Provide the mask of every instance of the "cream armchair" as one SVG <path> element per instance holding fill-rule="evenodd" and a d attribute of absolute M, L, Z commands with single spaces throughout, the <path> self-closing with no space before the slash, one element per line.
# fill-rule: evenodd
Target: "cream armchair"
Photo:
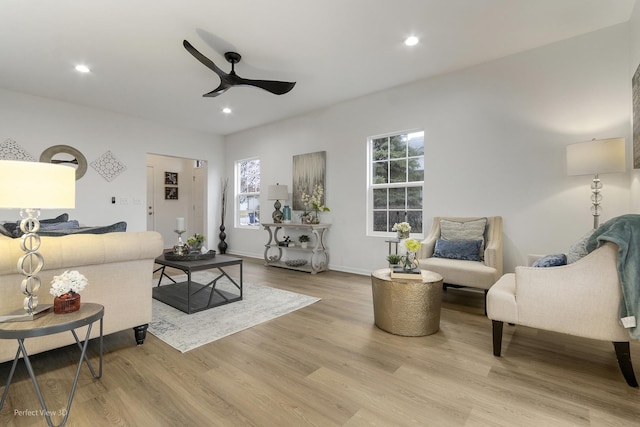
<path fill-rule="evenodd" d="M 503 274 L 503 260 L 502 217 L 498 216 L 487 217 L 487 223 L 484 232 L 484 259 L 480 261 L 474 261 L 434 257 L 434 252 L 437 240 L 441 238 L 441 220 L 460 222 L 476 221 L 482 218 L 460 217 L 434 217 L 431 230 L 423 242 L 420 250 L 417 255 L 420 268 L 426 270 L 434 271 L 443 277 L 444 286 L 451 285 L 483 289 L 486 293 Z"/>
<path fill-rule="evenodd" d="M 493 324 L 493 351 L 495 356 L 500 356 L 501 349 L 503 322 L 587 338 L 613 342 L 620 368 L 627 383 L 633 387 L 638 387 L 631 362 L 628 331 L 621 326 L 619 317 L 622 294 L 617 272 L 617 257 L 618 247 L 612 243 L 605 244 L 574 263 L 565 266 L 546 268 L 524 267 L 516 267 L 515 273 L 505 274 L 487 293 L 487 313 Z"/>

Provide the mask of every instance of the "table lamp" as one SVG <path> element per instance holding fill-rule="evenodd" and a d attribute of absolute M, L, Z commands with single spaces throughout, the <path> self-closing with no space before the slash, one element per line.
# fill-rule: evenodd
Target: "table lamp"
<path fill-rule="evenodd" d="M 599 217 L 601 213 L 601 209 L 600 204 L 602 200 L 601 190 L 602 184 L 599 178 L 599 173 L 614 173 L 625 172 L 626 168 L 625 161 L 625 142 L 624 138 L 611 138 L 613 139 L 596 140 L 568 145 L 566 148 L 567 158 L 567 174 L 571 176 L 582 175 L 594 175 L 591 186 L 592 192 L 591 200 L 592 204 L 591 210 L 593 217 L 593 229 L 597 228 L 599 224 Z"/>
<path fill-rule="evenodd" d="M 40 247 L 40 237 L 37 233 L 40 227 L 39 219 L 40 209 L 67 208 L 75 208 L 75 168 L 68 166 L 36 162 L 0 160 L 0 195 L 0 208 L 11 209 L 20 209 L 21 222 L 20 227 L 24 234 L 21 239 L 20 246 L 24 253 L 18 260 L 17 265 L 18 272 L 24 276 L 21 285 L 21 291 L 25 296 L 22 308 L 5 315 L 0 315 L 0 321 L 10 321 L 33 320 L 36 315 L 49 309 L 52 305 L 38 306 L 37 294 L 41 284 L 38 274 L 44 265 L 44 257 L 37 251 Z"/>
<path fill-rule="evenodd" d="M 288 187 L 285 185 L 280 186 L 279 184 L 268 186 L 268 200 L 275 200 L 274 206 L 275 210 L 272 214 L 272 216 L 274 223 L 281 223 L 283 219 L 283 214 L 280 210 L 281 206 L 280 200 L 287 200 L 288 196 Z"/>

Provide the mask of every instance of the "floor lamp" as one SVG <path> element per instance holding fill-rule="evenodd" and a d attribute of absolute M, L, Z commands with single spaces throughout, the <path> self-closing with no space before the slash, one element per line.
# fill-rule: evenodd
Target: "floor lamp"
<path fill-rule="evenodd" d="M 33 320 L 36 315 L 49 309 L 52 305 L 38 306 L 38 298 L 37 294 L 41 284 L 38 274 L 44 265 L 44 258 L 38 251 L 40 247 L 40 237 L 37 233 L 40 227 L 39 219 L 40 209 L 67 208 L 75 208 L 75 168 L 67 166 L 46 163 L 18 161 L 0 160 L 0 208 L 13 209 L 20 209 L 20 228 L 24 234 L 20 241 L 20 247 L 24 254 L 17 260 L 17 270 L 23 277 L 20 288 L 25 296 L 22 307 L 11 313 L 0 315 L 0 322 L 12 321 Z"/>
<path fill-rule="evenodd" d="M 601 213 L 601 209 L 600 204 L 602 200 L 602 184 L 599 178 L 599 174 L 625 172 L 626 168 L 625 161 L 625 142 L 624 138 L 611 138 L 613 139 L 596 140 L 568 145 L 566 149 L 567 174 L 571 176 L 582 175 L 594 175 L 591 186 L 592 192 L 591 198 L 592 204 L 591 210 L 593 217 L 593 229 L 597 228 L 599 224 L 599 217 Z"/>

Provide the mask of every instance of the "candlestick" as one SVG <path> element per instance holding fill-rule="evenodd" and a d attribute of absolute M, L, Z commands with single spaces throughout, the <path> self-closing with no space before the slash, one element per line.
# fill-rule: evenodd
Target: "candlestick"
<path fill-rule="evenodd" d="M 177 255 L 184 255 L 189 252 L 189 250 L 188 245 L 185 245 L 181 237 L 182 233 L 186 232 L 184 231 L 186 230 L 174 230 L 174 232 L 178 234 L 178 240 L 177 244 L 173 247 L 173 252 Z"/>
<path fill-rule="evenodd" d="M 176 232 L 179 231 L 183 231 L 183 233 L 186 229 L 185 228 L 185 220 L 183 217 L 180 217 L 176 218 Z"/>

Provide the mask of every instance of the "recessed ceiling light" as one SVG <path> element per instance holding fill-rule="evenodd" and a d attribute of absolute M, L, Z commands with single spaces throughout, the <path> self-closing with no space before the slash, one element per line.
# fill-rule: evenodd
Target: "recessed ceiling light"
<path fill-rule="evenodd" d="M 89 73 L 90 71 L 90 69 L 85 65 L 79 64 L 81 65 L 76 65 L 75 70 L 82 73 Z"/>
<path fill-rule="evenodd" d="M 404 42 L 406 46 L 413 46 L 417 44 L 418 44 L 419 40 L 418 37 L 414 36 L 410 36 L 406 38 Z"/>
<path fill-rule="evenodd" d="M 225 114 L 229 114 L 233 111 L 228 107 L 224 107 L 222 110 L 223 113 Z"/>

